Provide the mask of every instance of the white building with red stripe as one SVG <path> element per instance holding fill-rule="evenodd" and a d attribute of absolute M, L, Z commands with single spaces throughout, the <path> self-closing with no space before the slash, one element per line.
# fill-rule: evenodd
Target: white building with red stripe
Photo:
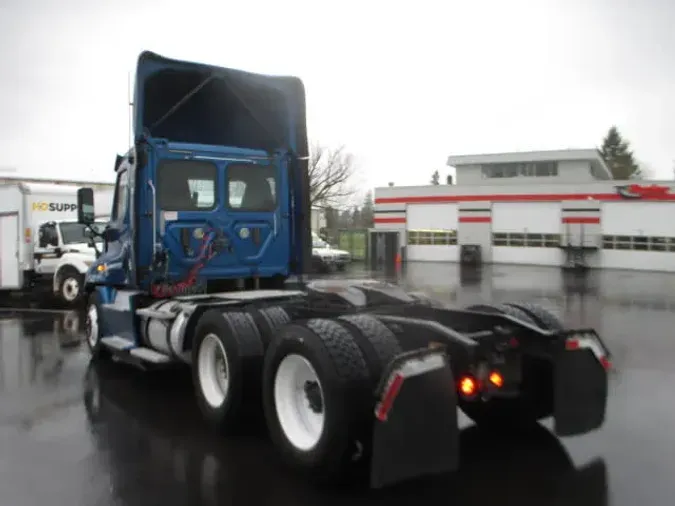
<path fill-rule="evenodd" d="M 447 164 L 456 168 L 456 184 L 406 187 L 382 187 L 375 190 L 375 231 L 399 231 L 399 243 L 404 246 L 406 261 L 458 261 L 461 245 L 481 245 L 483 262 L 560 266 L 564 266 L 577 258 L 590 267 L 675 271 L 675 181 L 619 181 L 611 179 L 611 174 L 597 150 L 565 150 L 555 151 L 450 157 Z"/>

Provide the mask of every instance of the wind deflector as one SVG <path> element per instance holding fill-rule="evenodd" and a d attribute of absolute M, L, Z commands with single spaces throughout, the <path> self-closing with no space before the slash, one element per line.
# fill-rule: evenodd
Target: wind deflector
<path fill-rule="evenodd" d="M 146 51 L 139 56 L 136 73 L 134 108 L 134 131 L 137 138 L 142 134 L 171 141 L 267 150 L 290 150 L 302 157 L 307 156 L 307 146 L 305 120 L 305 96 L 303 84 L 298 78 L 268 76 L 192 62 L 174 60 Z"/>

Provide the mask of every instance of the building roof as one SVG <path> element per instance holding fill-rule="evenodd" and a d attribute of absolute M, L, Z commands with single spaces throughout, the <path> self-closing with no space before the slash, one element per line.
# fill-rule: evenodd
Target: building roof
<path fill-rule="evenodd" d="M 613 179 L 611 172 L 597 149 L 568 149 L 564 150 L 535 151 L 468 155 L 463 155 L 449 156 L 446 162 L 448 166 L 457 167 L 468 165 L 477 165 L 497 163 L 523 163 L 532 162 L 586 160 L 591 162 L 593 168 L 602 173 L 606 174 L 608 179 Z"/>
<path fill-rule="evenodd" d="M 2 176 L 0 179 L 0 184 L 7 184 L 28 183 L 65 186 L 70 186 L 74 185 L 79 186 L 102 187 L 110 187 L 114 188 L 116 182 L 100 181 L 88 181 L 59 179 L 51 179 L 30 177 L 10 176 Z"/>

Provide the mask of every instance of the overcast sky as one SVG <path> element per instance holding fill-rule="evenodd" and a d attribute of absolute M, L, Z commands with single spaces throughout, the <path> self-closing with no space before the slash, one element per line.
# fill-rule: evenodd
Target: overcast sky
<path fill-rule="evenodd" d="M 612 123 L 631 141 L 637 156 L 659 177 L 672 179 L 675 149 L 675 2 L 667 0 L 529 0 L 343 1 L 120 0 L 101 2 L 86 0 L 3 0 L 0 4 L 0 165 L 26 175 L 111 180 L 114 155 L 128 147 L 127 79 L 139 52 L 148 49 L 172 58 L 189 59 L 259 72 L 297 75 L 305 81 L 310 139 L 329 145 L 345 144 L 358 158 L 362 176 L 369 186 L 427 183 L 434 169 L 444 174 L 447 155 L 596 146 Z"/>

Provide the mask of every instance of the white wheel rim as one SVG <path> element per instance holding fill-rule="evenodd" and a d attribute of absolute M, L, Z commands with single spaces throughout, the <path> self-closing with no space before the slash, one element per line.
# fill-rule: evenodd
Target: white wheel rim
<path fill-rule="evenodd" d="M 99 335 L 98 314 L 96 305 L 91 304 L 88 309 L 87 315 L 86 326 L 86 335 L 88 342 L 93 349 L 96 345 L 98 340 Z"/>
<path fill-rule="evenodd" d="M 317 445 L 322 435 L 325 422 L 325 413 L 323 389 L 317 374 L 310 362 L 302 356 L 296 354 L 292 354 L 283 358 L 278 367 L 274 381 L 274 401 L 276 412 L 281 428 L 289 442 L 297 449 L 303 451 L 309 451 Z M 312 408 L 307 391 L 307 385 L 313 385 L 315 400 L 317 394 L 321 405 L 319 410 L 316 405 Z"/>
<path fill-rule="evenodd" d="M 198 375 L 200 387 L 206 401 L 212 408 L 219 408 L 225 403 L 229 390 L 229 363 L 227 355 L 223 345 L 215 334 L 210 333 L 205 336 L 200 345 L 198 356 Z"/>
<path fill-rule="evenodd" d="M 76 299 L 79 294 L 79 282 L 76 278 L 70 277 L 63 281 L 62 294 L 65 300 L 71 302 Z"/>

